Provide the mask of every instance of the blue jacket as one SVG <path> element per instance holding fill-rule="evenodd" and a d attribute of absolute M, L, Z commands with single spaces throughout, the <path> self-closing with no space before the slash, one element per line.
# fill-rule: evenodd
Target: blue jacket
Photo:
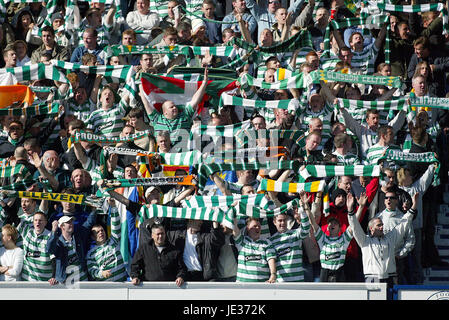
<path fill-rule="evenodd" d="M 73 51 L 70 61 L 71 63 L 75 63 L 82 64 L 82 56 L 87 53 L 89 52 L 87 48 L 83 45 L 78 47 Z M 97 48 L 90 53 L 94 54 L 97 58 L 97 60 L 100 65 L 104 65 L 105 63 L 104 59 L 105 57 L 105 53 L 101 47 L 97 46 Z"/>
<path fill-rule="evenodd" d="M 64 283 L 66 279 L 66 268 L 68 265 L 68 249 L 65 245 L 65 240 L 62 235 L 59 235 L 59 232 L 52 232 L 47 244 L 47 251 L 51 254 L 55 254 L 55 274 L 54 278 L 60 283 Z M 87 274 L 87 261 L 86 257 L 89 249 L 90 230 L 96 221 L 96 212 L 93 211 L 83 225 L 76 229 L 75 230 L 73 236 L 75 243 L 77 256 L 82 270 L 84 270 Z"/>

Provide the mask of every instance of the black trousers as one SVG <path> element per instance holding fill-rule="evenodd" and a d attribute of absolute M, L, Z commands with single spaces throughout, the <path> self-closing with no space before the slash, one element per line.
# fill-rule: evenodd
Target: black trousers
<path fill-rule="evenodd" d="M 320 277 L 320 282 L 345 282 L 345 277 L 344 268 L 342 267 L 336 270 L 332 270 L 321 268 Z"/>
<path fill-rule="evenodd" d="M 203 272 L 201 271 L 187 271 L 187 275 L 185 280 L 188 281 L 204 281 Z"/>

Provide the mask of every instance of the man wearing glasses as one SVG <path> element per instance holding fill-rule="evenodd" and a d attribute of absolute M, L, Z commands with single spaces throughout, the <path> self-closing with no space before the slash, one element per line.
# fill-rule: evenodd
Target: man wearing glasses
<path fill-rule="evenodd" d="M 382 220 L 384 233 L 387 233 L 394 229 L 400 223 L 403 218 L 404 214 L 398 206 L 399 202 L 399 196 L 394 192 L 387 191 L 385 195 L 385 209 L 374 217 Z M 415 246 L 415 236 L 412 224 L 408 224 L 408 226 L 405 230 L 404 236 L 396 247 L 395 253 L 398 278 L 396 281 L 400 284 L 407 284 L 405 278 L 404 269 L 407 263 L 406 258 Z M 411 207 L 411 203 L 407 202 L 407 207 Z"/>
<path fill-rule="evenodd" d="M 388 225 L 384 226 L 383 220 L 377 217 L 370 220 L 368 226 L 368 236 L 363 230 L 353 210 L 348 213 L 348 218 L 350 226 L 353 230 L 356 241 L 360 247 L 362 252 L 363 270 L 366 282 L 385 282 L 390 289 L 397 282 L 396 263 L 395 258 L 405 236 L 409 230 L 412 219 L 417 213 L 416 208 L 417 204 L 416 197 L 414 197 L 412 206 L 406 214 L 402 216 L 398 224 L 387 232 L 385 231 L 392 226 Z M 389 190 L 386 194 L 386 200 L 387 210 L 396 210 L 397 204 L 397 195 L 395 190 Z"/>

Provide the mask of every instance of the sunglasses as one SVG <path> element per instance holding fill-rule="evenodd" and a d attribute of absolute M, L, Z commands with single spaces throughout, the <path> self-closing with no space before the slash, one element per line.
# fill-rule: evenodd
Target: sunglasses
<path fill-rule="evenodd" d="M 268 4 L 277 4 L 275 3 L 279 4 L 281 2 L 277 1 L 269 1 Z"/>
<path fill-rule="evenodd" d="M 386 196 L 385 199 L 390 199 L 397 200 L 398 198 L 399 197 L 391 196 Z"/>
<path fill-rule="evenodd" d="M 22 128 L 20 127 L 10 127 L 9 130 L 12 131 L 22 130 Z"/>

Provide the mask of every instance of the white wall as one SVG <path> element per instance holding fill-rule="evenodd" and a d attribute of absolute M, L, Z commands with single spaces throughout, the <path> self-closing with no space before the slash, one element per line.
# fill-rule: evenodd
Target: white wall
<path fill-rule="evenodd" d="M 272 300 L 386 300 L 386 284 L 344 283 L 281 283 L 277 284 L 257 283 L 252 284 L 232 283 L 203 282 L 189 283 L 178 289 L 174 282 L 146 282 L 138 286 L 134 286 L 130 283 L 112 283 L 90 282 L 78 283 L 71 287 L 59 285 L 53 287 L 46 283 L 39 283 L 23 282 L 11 283 L 1 282 L 0 287 L 0 300 L 87 300 L 187 300 L 214 300 L 249 300 L 267 299 Z"/>

